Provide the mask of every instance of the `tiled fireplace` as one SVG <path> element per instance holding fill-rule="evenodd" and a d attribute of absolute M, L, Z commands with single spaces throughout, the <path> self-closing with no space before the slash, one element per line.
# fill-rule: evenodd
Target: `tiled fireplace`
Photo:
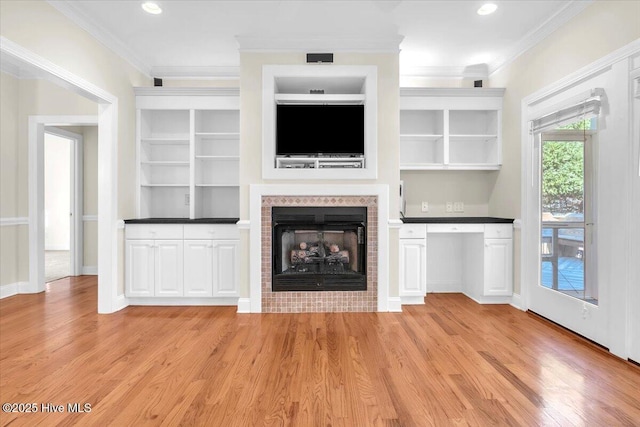
<path fill-rule="evenodd" d="M 388 195 L 386 186 L 375 185 L 313 186 L 256 185 L 251 188 L 250 204 L 251 214 L 251 236 L 252 256 L 259 254 L 254 244 L 259 242 L 260 267 L 251 263 L 251 286 L 250 311 L 268 313 L 303 312 L 364 312 L 387 311 L 388 287 L 388 268 L 386 264 L 388 257 L 388 231 L 386 223 L 388 219 Z M 363 263 L 366 267 L 366 290 L 348 290 L 272 291 L 273 247 L 272 211 L 274 207 L 359 207 L 366 211 L 366 258 Z M 385 204 L 380 212 L 380 204 L 383 199 Z M 380 259 L 384 259 L 385 265 L 380 265 Z M 255 214 L 258 209 L 260 214 L 258 219 Z M 384 217 L 384 224 L 380 224 L 380 219 Z"/>
<path fill-rule="evenodd" d="M 262 196 L 262 215 L 262 312 L 270 313 L 285 312 L 371 312 L 377 310 L 377 255 L 378 249 L 377 228 L 378 202 L 376 196 Z M 272 226 L 272 207 L 366 207 L 367 215 L 367 223 L 369 227 L 366 256 L 367 274 L 367 289 L 362 291 L 296 291 L 274 292 L 272 288 L 272 261 L 273 257 Z"/>

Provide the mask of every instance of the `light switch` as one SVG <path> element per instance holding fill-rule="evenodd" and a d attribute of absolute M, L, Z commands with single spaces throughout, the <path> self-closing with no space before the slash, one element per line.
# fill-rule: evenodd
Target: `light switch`
<path fill-rule="evenodd" d="M 429 207 L 428 202 L 424 201 L 423 201 L 421 205 L 421 210 L 424 214 L 425 213 L 429 211 Z"/>

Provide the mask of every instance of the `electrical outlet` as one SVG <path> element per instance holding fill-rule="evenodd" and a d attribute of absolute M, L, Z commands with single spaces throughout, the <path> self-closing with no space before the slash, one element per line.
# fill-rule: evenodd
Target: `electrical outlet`
<path fill-rule="evenodd" d="M 453 211 L 456 212 L 464 212 L 464 203 L 462 202 L 454 202 L 453 207 Z"/>
<path fill-rule="evenodd" d="M 429 211 L 429 207 L 428 202 L 424 201 L 423 201 L 421 205 L 421 210 L 424 214 L 425 213 Z"/>
<path fill-rule="evenodd" d="M 190 204 L 190 194 L 185 194 L 185 206 L 189 206 Z"/>
<path fill-rule="evenodd" d="M 453 202 L 446 202 L 446 212 L 448 213 L 452 213 L 453 211 Z"/>

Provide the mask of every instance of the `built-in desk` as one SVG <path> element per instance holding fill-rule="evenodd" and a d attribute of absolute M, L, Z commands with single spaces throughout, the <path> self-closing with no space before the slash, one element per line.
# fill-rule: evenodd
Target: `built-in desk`
<path fill-rule="evenodd" d="M 403 304 L 423 304 L 426 293 L 437 292 L 461 292 L 480 303 L 511 303 L 513 284 L 513 220 L 502 218 L 470 217 L 456 217 L 454 218 L 404 218 L 400 231 L 400 296 Z"/>

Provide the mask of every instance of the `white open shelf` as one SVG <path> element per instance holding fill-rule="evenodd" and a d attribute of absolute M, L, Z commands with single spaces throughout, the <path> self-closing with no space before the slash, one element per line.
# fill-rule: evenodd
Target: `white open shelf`
<path fill-rule="evenodd" d="M 195 89 L 141 88 L 136 90 L 138 115 L 138 217 L 176 218 L 239 217 L 239 91 L 232 92 L 227 89 Z"/>
<path fill-rule="evenodd" d="M 400 170 L 424 170 L 451 169 L 466 170 L 492 170 L 499 169 L 501 165 L 501 126 L 503 89 L 405 89 L 401 89 L 400 130 Z"/>

